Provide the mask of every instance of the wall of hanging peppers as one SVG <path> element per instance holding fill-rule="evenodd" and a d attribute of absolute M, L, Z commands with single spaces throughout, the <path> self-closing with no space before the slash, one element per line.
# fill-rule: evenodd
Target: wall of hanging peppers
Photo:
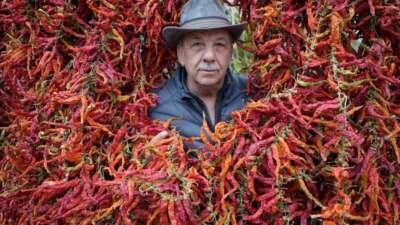
<path fill-rule="evenodd" d="M 214 134 L 203 126 L 202 133 L 212 138 L 214 143 L 204 140 L 211 152 L 205 153 L 194 149 L 188 150 L 193 157 L 189 157 L 183 148 L 183 138 L 173 132 L 169 138 L 150 145 L 149 140 L 168 125 L 149 120 L 147 110 L 157 102 L 157 97 L 148 90 L 160 86 L 174 67 L 174 53 L 166 48 L 160 37 L 161 26 L 178 23 L 180 9 L 185 1 L 140 0 L 136 1 L 100 0 L 17 0 L 0 2 L 0 224 L 287 224 L 319 224 L 328 225 L 351 224 L 400 224 L 400 58 L 400 2 L 396 0 L 310 0 L 230 1 L 226 3 L 237 7 L 241 13 L 241 20 L 250 22 L 245 39 L 237 45 L 252 54 L 252 63 L 245 70 L 249 75 L 248 90 L 254 99 L 243 110 L 233 113 L 233 122 L 218 123 Z"/>

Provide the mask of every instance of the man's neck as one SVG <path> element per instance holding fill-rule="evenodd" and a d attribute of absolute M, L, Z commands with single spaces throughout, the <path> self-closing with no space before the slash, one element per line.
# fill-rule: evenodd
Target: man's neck
<path fill-rule="evenodd" d="M 221 88 L 222 87 L 210 88 L 204 88 L 194 87 L 188 83 L 187 85 L 190 92 L 198 97 L 202 100 L 206 107 L 211 120 L 212 124 L 215 124 L 216 116 L 215 112 L 216 106 L 216 101 L 218 93 L 218 92 Z"/>
<path fill-rule="evenodd" d="M 220 88 L 216 87 L 217 88 L 205 88 L 197 87 L 193 85 L 188 84 L 188 88 L 191 93 L 202 99 L 204 98 L 209 99 L 216 98 L 218 94 L 218 92 Z"/>

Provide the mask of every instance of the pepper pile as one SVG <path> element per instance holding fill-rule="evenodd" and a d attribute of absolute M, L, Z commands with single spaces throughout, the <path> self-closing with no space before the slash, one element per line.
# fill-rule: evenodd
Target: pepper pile
<path fill-rule="evenodd" d="M 0 5 L 0 224 L 326 224 L 399 224 L 400 186 L 400 58 L 400 4 L 396 1 L 311 1 L 230 1 L 226 3 L 239 6 L 243 20 L 249 21 L 248 39 L 238 45 L 255 55 L 249 73 L 248 89 L 254 99 L 243 110 L 232 113 L 233 121 L 218 123 L 214 134 L 204 123 L 201 137 L 209 150 L 183 149 L 183 138 L 172 131 L 168 138 L 149 145 L 150 138 L 169 125 L 169 121 L 163 124 L 148 119 L 147 109 L 157 103 L 157 96 L 149 93 L 150 89 L 160 86 L 173 68 L 174 53 L 166 48 L 160 37 L 161 26 L 177 23 L 180 10 L 185 1 L 137 1 L 130 3 L 115 0 L 37 1 L 2 1 Z"/>

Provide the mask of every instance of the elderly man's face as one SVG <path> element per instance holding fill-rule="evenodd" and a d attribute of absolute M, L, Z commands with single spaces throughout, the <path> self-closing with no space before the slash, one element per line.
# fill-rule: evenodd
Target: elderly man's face
<path fill-rule="evenodd" d="M 194 87 L 196 89 L 212 89 L 217 90 L 222 87 L 225 75 L 232 57 L 233 49 L 231 36 L 229 32 L 225 30 L 212 30 L 208 31 L 198 31 L 187 34 L 177 47 L 178 62 L 184 66 L 188 74 L 187 80 L 187 84 L 190 89 Z"/>

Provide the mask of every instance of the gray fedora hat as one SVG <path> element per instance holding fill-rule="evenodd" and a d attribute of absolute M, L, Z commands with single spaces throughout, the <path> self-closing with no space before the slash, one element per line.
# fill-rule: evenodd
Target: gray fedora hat
<path fill-rule="evenodd" d="M 194 31 L 202 30 L 223 29 L 228 30 L 231 34 L 234 41 L 238 39 L 248 23 L 241 23 L 235 25 L 231 24 L 221 4 L 218 0 L 189 0 L 183 7 L 181 14 L 179 26 L 168 26 L 164 27 L 162 31 L 162 35 L 170 47 L 175 47 L 184 34 Z"/>

